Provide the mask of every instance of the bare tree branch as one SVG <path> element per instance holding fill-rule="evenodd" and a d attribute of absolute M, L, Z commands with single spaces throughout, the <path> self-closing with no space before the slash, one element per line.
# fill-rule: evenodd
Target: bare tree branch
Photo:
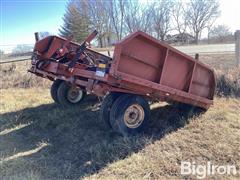
<path fill-rule="evenodd" d="M 195 39 L 195 43 L 198 44 L 199 37 L 203 29 L 207 27 L 210 23 L 216 20 L 216 16 L 217 18 L 219 15 L 219 1 L 217 0 L 191 0 L 187 7 L 187 20 L 189 28 L 193 31 Z"/>
<path fill-rule="evenodd" d="M 159 1 L 152 4 L 153 9 L 153 30 L 156 35 L 157 38 L 162 40 L 163 41 L 164 41 L 167 34 L 171 29 L 170 23 L 171 17 L 171 8 L 173 4 L 171 3 L 174 3 L 170 0 L 159 0 Z"/>

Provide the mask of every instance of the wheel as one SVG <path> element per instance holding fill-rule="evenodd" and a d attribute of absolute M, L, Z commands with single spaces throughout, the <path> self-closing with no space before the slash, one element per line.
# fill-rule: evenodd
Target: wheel
<path fill-rule="evenodd" d="M 58 79 L 54 81 L 51 87 L 50 92 L 51 96 L 55 103 L 59 103 L 59 102 L 58 98 L 57 93 L 59 86 L 63 81 Z"/>
<path fill-rule="evenodd" d="M 110 93 L 103 99 L 100 110 L 100 116 L 101 122 L 103 122 L 106 128 L 111 128 L 110 119 L 110 110 L 114 102 L 121 94 L 122 93 L 112 92 Z"/>
<path fill-rule="evenodd" d="M 120 133 L 124 135 L 135 135 L 135 134 L 143 132 L 148 126 L 150 118 L 150 108 L 148 102 L 143 98 L 140 96 L 127 94 L 119 97 L 114 103 L 110 111 L 110 123 L 112 127 L 115 131 Z"/>
<path fill-rule="evenodd" d="M 72 86 L 71 86 L 65 82 L 64 82 L 60 84 L 57 92 L 57 96 L 60 104 L 61 105 L 64 107 L 66 107 L 74 105 L 80 104 L 86 94 L 87 93 L 83 90 L 79 88 Z"/>

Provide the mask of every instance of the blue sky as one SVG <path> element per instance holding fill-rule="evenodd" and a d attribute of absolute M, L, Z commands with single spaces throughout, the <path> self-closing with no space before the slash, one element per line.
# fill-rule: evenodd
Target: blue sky
<path fill-rule="evenodd" d="M 41 0 L 1 0 L 1 22 L 0 41 L 0 45 L 7 44 L 34 43 L 34 32 L 44 31 L 48 31 L 52 33 L 58 33 L 58 29 L 62 24 L 62 18 L 65 11 L 65 6 L 66 8 L 67 1 Z"/>
<path fill-rule="evenodd" d="M 64 14 L 67 2 L 67 0 L 0 0 L 0 46 L 1 50 L 3 47 L 2 45 L 14 44 L 12 45 L 21 44 L 34 44 L 34 32 L 47 31 L 52 33 L 57 34 L 59 27 L 63 24 L 62 18 Z M 230 27 L 233 33 L 236 29 L 240 29 L 240 15 L 239 10 L 240 4 L 240 0 L 220 0 L 220 8 L 222 12 L 220 17 L 216 23 L 219 24 L 224 24 Z M 9 45 L 8 48 L 12 48 Z M 144 1 L 148 0 L 141 0 Z"/>

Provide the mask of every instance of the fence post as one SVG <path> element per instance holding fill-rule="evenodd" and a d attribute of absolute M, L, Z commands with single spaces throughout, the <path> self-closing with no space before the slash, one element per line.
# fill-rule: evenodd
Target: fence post
<path fill-rule="evenodd" d="M 35 37 L 35 40 L 36 42 L 39 41 L 39 33 L 37 32 L 34 33 Z"/>
<path fill-rule="evenodd" d="M 235 33 L 235 50 L 236 60 L 237 66 L 240 66 L 240 30 L 237 30 Z"/>

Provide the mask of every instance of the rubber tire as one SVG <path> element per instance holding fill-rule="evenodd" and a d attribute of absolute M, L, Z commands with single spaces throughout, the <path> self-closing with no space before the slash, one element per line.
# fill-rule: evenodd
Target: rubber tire
<path fill-rule="evenodd" d="M 148 103 L 145 99 L 140 96 L 134 95 L 126 94 L 121 96 L 114 102 L 114 103 L 111 109 L 110 114 L 110 123 L 114 131 L 120 133 L 125 136 L 131 135 L 135 135 L 141 133 L 149 126 L 150 114 L 150 107 Z M 133 104 L 137 104 L 141 105 L 144 111 L 145 115 L 144 119 L 142 123 L 139 127 L 135 128 L 129 128 L 129 127 L 125 125 L 124 118 L 124 114 L 127 108 Z"/>
<path fill-rule="evenodd" d="M 112 128 L 110 122 L 110 111 L 112 106 L 115 101 L 122 93 L 112 92 L 110 93 L 103 99 L 100 110 L 100 116 L 99 114 L 101 122 L 103 122 L 105 127 L 109 129 L 110 128 Z"/>
<path fill-rule="evenodd" d="M 58 79 L 54 81 L 51 87 L 50 92 L 51 96 L 55 103 L 59 103 L 57 92 L 60 85 L 63 81 Z"/>
<path fill-rule="evenodd" d="M 59 101 L 59 104 L 63 107 L 68 107 L 78 105 L 81 103 L 84 98 L 86 94 L 86 93 L 83 89 L 83 95 L 81 99 L 81 100 L 76 103 L 73 103 L 68 100 L 67 97 L 68 90 L 72 87 L 71 86 L 65 82 L 64 82 L 60 84 L 57 92 L 57 96 Z"/>

